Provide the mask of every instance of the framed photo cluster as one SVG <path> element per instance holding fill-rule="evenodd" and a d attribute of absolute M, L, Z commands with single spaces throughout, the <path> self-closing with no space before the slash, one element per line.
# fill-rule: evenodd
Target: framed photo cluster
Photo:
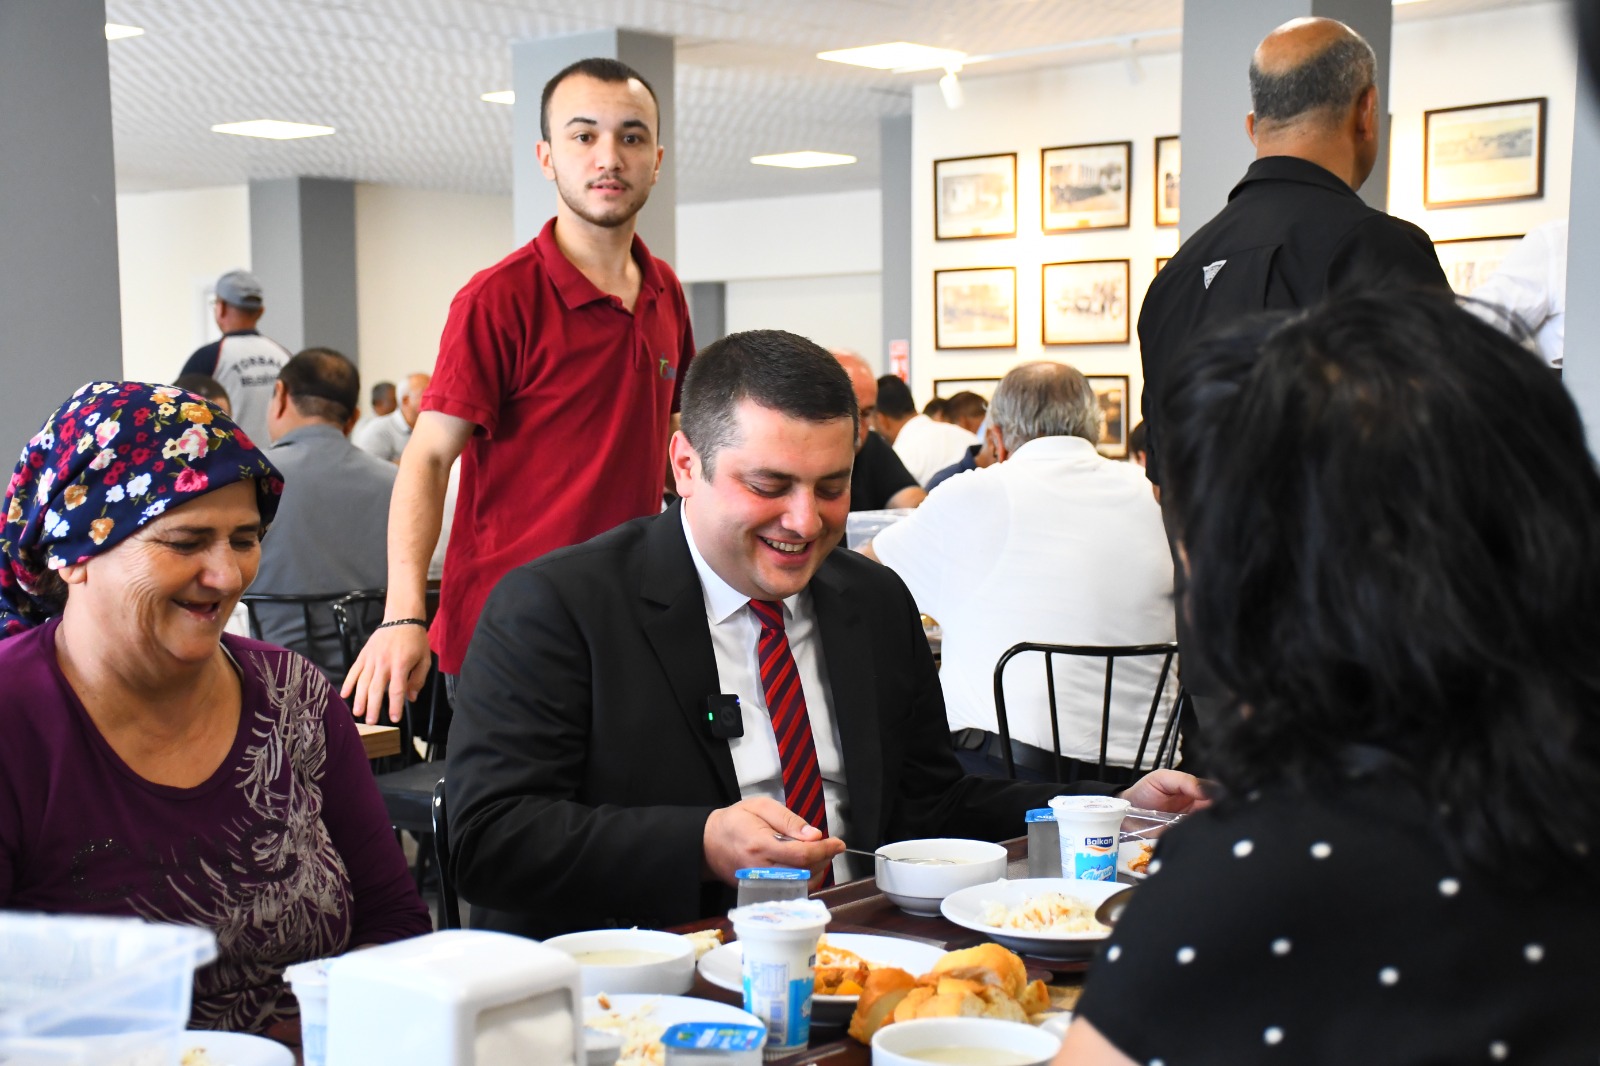
<path fill-rule="evenodd" d="M 1547 97 L 1430 110 L 1424 113 L 1424 206 L 1429 209 L 1543 198 Z"/>

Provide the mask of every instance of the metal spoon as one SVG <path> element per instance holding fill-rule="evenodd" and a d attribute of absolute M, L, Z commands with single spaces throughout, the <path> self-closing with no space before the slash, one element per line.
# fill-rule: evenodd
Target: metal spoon
<path fill-rule="evenodd" d="M 855 855 L 871 859 L 883 858 L 887 861 L 904 863 L 916 865 L 952 865 L 957 864 L 956 860 L 933 858 L 902 858 L 887 856 L 879 856 L 878 853 L 847 847 L 843 850 L 845 854 Z M 786 835 L 774 833 L 774 839 L 780 842 L 795 842 L 795 839 Z"/>
<path fill-rule="evenodd" d="M 1130 899 L 1135 886 L 1127 886 L 1125 889 L 1106 899 L 1097 908 L 1094 916 L 1097 921 L 1108 927 L 1114 927 Z"/>

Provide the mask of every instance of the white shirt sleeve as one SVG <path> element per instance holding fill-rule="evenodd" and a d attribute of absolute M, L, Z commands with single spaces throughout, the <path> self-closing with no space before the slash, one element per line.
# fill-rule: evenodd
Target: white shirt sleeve
<path fill-rule="evenodd" d="M 947 481 L 912 513 L 879 533 L 872 542 L 875 555 L 905 581 L 921 611 L 937 620 L 951 613 L 978 583 L 976 579 L 986 569 L 975 561 L 994 558 L 1006 541 L 1009 511 L 1006 494 L 998 479 L 988 476 L 992 468 L 964 473 Z"/>

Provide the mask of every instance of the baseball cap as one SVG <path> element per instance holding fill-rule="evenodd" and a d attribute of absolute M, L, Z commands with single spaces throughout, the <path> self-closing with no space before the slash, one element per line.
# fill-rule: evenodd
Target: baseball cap
<path fill-rule="evenodd" d="M 215 292 L 217 298 L 231 305 L 251 310 L 257 310 L 263 307 L 262 290 L 259 280 L 247 270 L 235 270 L 224 274 L 216 281 Z"/>

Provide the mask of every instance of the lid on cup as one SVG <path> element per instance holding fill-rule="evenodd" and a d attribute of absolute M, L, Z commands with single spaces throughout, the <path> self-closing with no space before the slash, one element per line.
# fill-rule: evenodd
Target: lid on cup
<path fill-rule="evenodd" d="M 1026 814 L 1026 823 L 1045 822 L 1053 822 L 1055 818 L 1054 812 L 1048 808 L 1030 809 Z"/>
<path fill-rule="evenodd" d="M 798 869 L 773 867 L 775 868 L 745 868 L 736 870 L 736 876 L 739 880 L 774 881 L 809 881 L 811 877 L 810 871 Z"/>
<path fill-rule="evenodd" d="M 721 1023 L 697 1022 L 675 1024 L 666 1030 L 662 1037 L 662 1044 L 666 1048 L 700 1049 L 726 1051 L 748 1051 L 761 1049 L 765 1041 L 766 1033 L 762 1027 Z"/>
<path fill-rule="evenodd" d="M 1083 814 L 1097 815 L 1102 814 L 1121 813 L 1126 811 L 1132 806 L 1128 800 L 1105 796 L 1056 796 L 1048 802 L 1058 821 L 1063 813 L 1070 815 Z"/>
<path fill-rule="evenodd" d="M 735 924 L 740 939 L 746 938 L 748 931 L 786 932 L 819 929 L 831 920 L 831 913 L 823 902 L 809 899 L 798 899 L 758 903 L 736 908 L 729 912 L 728 919 Z"/>

